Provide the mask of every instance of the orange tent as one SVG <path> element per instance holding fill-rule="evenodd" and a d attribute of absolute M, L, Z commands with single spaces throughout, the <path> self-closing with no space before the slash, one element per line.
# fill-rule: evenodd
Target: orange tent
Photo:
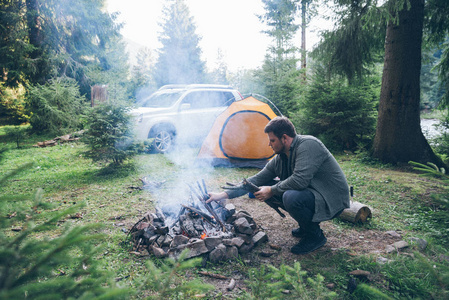
<path fill-rule="evenodd" d="M 206 163 L 212 166 L 243 167 L 255 167 L 262 168 L 274 154 L 272 150 L 268 145 L 268 140 L 267 136 L 264 132 L 264 128 L 269 121 L 276 116 L 268 104 L 262 102 L 251 96 L 233 103 L 222 113 L 218 116 L 203 143 L 196 160 L 197 163 Z"/>

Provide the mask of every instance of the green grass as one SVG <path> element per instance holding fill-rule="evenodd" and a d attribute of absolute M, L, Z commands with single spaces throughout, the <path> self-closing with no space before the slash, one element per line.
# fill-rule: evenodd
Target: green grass
<path fill-rule="evenodd" d="M 23 141 L 23 148 L 17 149 L 14 141 L 9 140 L 0 127 L 0 149 L 7 149 L 1 155 L 0 172 L 10 172 L 22 165 L 31 162 L 32 166 L 9 180 L 2 186 L 0 199 L 12 199 L 19 194 L 31 199 L 39 188 L 43 188 L 45 201 L 52 207 L 48 210 L 57 212 L 73 205 L 82 204 L 81 219 L 64 218 L 63 222 L 78 224 L 100 223 L 104 225 L 103 231 L 109 237 L 103 246 L 108 250 L 98 257 L 105 269 L 112 270 L 122 286 L 134 288 L 148 276 L 146 263 L 150 257 L 140 257 L 130 253 L 125 241 L 126 235 L 122 229 L 131 227 L 146 211 L 152 211 L 157 203 L 185 196 L 188 190 L 186 182 L 204 178 L 210 190 L 219 190 L 225 181 L 236 182 L 255 173 L 255 169 L 220 168 L 212 169 L 193 169 L 192 165 L 197 149 L 192 149 L 183 153 L 185 157 L 172 160 L 167 156 L 156 154 L 139 155 L 119 167 L 96 164 L 84 157 L 85 145 L 79 141 L 46 148 L 32 147 L 36 142 L 51 138 L 32 136 Z M 338 298 L 353 298 L 347 291 L 348 272 L 357 269 L 370 271 L 373 277 L 367 284 L 378 289 L 392 298 L 427 298 L 443 299 L 447 294 L 447 282 L 433 273 L 432 266 L 447 273 L 448 261 L 439 259 L 441 255 L 448 255 L 448 223 L 441 220 L 449 213 L 438 208 L 432 200 L 431 194 L 449 195 L 449 189 L 437 179 L 420 176 L 409 168 L 382 165 L 361 155 L 335 155 L 348 178 L 349 184 L 355 187 L 354 200 L 367 204 L 375 211 L 374 217 L 368 224 L 356 225 L 338 220 L 331 221 L 337 233 L 355 229 L 361 232 L 369 230 L 375 231 L 400 230 L 411 236 L 424 237 L 430 242 L 428 248 L 421 253 L 422 259 L 397 254 L 383 255 L 394 261 L 390 264 L 382 265 L 376 263 L 376 257 L 342 250 L 334 251 L 319 251 L 316 255 L 301 257 L 301 266 L 310 276 L 323 275 L 326 283 L 334 283 Z M 229 276 L 237 275 L 247 278 L 249 269 L 259 267 L 260 259 L 253 253 L 234 262 L 221 265 L 205 265 L 208 271 Z M 145 176 L 152 181 L 166 181 L 160 193 L 151 193 L 134 190 L 131 186 L 141 186 L 140 178 Z M 8 202 L 1 210 L 11 215 L 17 207 Z M 236 300 L 243 290 L 234 290 L 233 295 Z M 185 276 L 198 277 L 193 269 Z M 231 296 L 214 295 L 228 300 Z M 12 236 L 15 232 L 7 231 L 5 235 Z M 13 226 L 21 226 L 22 222 L 18 221 Z M 31 205 L 31 200 L 21 205 Z M 55 227 L 54 236 L 60 232 Z"/>

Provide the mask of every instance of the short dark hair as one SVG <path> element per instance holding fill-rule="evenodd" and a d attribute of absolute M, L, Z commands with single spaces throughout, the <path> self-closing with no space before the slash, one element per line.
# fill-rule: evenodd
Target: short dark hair
<path fill-rule="evenodd" d="M 275 136 L 279 138 L 279 139 L 285 134 L 290 137 L 295 137 L 296 135 L 296 130 L 294 126 L 290 120 L 286 117 L 282 116 L 278 116 L 269 121 L 269 122 L 265 127 L 264 132 L 267 133 L 272 132 Z"/>

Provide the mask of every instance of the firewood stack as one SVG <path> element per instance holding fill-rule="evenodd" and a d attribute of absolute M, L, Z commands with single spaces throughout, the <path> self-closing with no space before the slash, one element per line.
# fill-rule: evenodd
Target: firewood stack
<path fill-rule="evenodd" d="M 231 204 L 223 206 L 214 202 L 206 203 L 207 190 L 204 182 L 198 185 L 198 191 L 190 185 L 191 193 L 188 204 L 180 204 L 179 214 L 165 213 L 158 207 L 154 213 L 146 213 L 143 218 L 134 225 L 129 232 L 134 252 L 143 253 L 147 251 L 157 257 L 176 257 L 185 249 L 189 249 L 188 258 L 200 256 L 206 256 L 211 262 L 216 263 L 236 258 L 239 253 L 247 253 L 260 243 L 268 241 L 268 237 L 264 232 L 259 230 L 251 215 L 244 211 L 236 211 L 235 206 Z"/>

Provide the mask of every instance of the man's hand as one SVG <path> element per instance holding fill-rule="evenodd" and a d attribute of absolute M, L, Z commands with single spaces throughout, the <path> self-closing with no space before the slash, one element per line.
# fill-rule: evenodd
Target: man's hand
<path fill-rule="evenodd" d="M 213 201 L 219 202 L 225 200 L 229 198 L 228 194 L 226 192 L 222 192 L 218 193 L 210 192 L 209 194 L 208 192 L 209 198 L 206 202 L 207 203 L 209 203 Z"/>
<path fill-rule="evenodd" d="M 272 190 L 270 186 L 262 186 L 259 191 L 255 192 L 254 194 L 257 200 L 264 201 L 272 197 L 273 195 L 273 194 Z"/>

